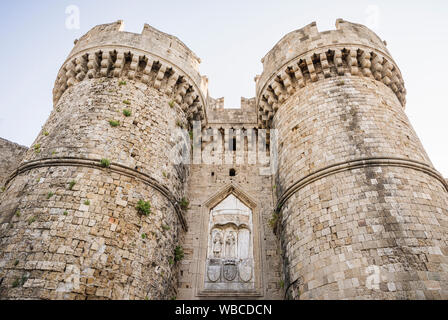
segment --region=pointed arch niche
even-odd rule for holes
[[[232,297],[244,296],[251,297],[262,295],[260,240],[259,229],[259,221],[257,207],[254,200],[233,183],[211,197],[202,207],[202,218],[200,257],[198,263],[199,271],[197,279],[197,296]]]

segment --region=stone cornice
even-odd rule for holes
[[[269,127],[270,123],[279,107],[283,103],[297,91],[312,83],[329,78],[349,75],[370,78],[381,82],[392,90],[404,108],[406,102],[405,97],[406,91],[400,70],[388,56],[377,50],[366,46],[337,44],[339,45],[324,46],[296,57],[284,64],[263,83],[259,83],[257,95],[257,107],[259,124],[263,127]]]
[[[448,193],[448,182],[442,177],[440,173],[427,164],[422,162],[408,159],[389,157],[373,157],[371,158],[365,158],[338,163],[322,168],[307,175],[297,181],[287,188],[278,199],[276,209],[279,211],[289,198],[304,187],[322,178],[342,172],[361,168],[370,167],[386,166],[393,167],[403,167],[419,171],[429,175],[438,180],[443,186]]]
[[[206,119],[206,101],[196,83],[185,73],[177,66],[162,58],[153,54],[139,49],[122,46],[113,46],[111,45],[86,51],[82,51],[71,57],[63,66],[60,70],[57,78],[53,92],[55,106],[60,98],[68,88],[86,79],[99,78],[103,77],[136,80],[140,81],[172,97],[174,102],[178,104],[186,114],[188,120],[202,120]]]
[[[105,170],[127,176],[136,179],[158,191],[161,194],[170,202],[175,210],[179,220],[184,230],[187,231],[188,229],[187,223],[179,204],[180,201],[172,194],[170,190],[158,182],[157,180],[146,174],[122,165],[112,163],[109,168],[103,168],[100,163],[100,159],[90,159],[82,158],[67,157],[63,158],[46,158],[22,163],[8,178],[5,184],[6,186],[16,177],[21,174],[33,169],[46,167],[69,166],[94,168],[100,170]]]

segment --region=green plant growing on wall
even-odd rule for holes
[[[279,285],[281,289],[284,289],[284,280],[280,280]]]
[[[162,173],[165,178],[167,178],[167,174],[164,170]]]
[[[84,203],[84,205],[89,206],[90,205],[90,201],[89,200],[85,200]]]
[[[142,239],[146,239],[147,238],[147,234],[145,233],[144,233],[141,235]]]
[[[125,100],[124,99],[123,104],[127,105],[131,105],[131,102],[127,100]]]
[[[63,213],[64,216],[67,216],[68,214],[67,210],[66,212],[65,210]]]
[[[123,115],[126,117],[130,117],[132,114],[132,112],[128,109],[124,109],[123,111]]]
[[[109,123],[111,127],[118,127],[120,124],[120,122],[115,120],[110,120]]]
[[[4,186],[0,188],[0,191],[3,193],[6,189]]]
[[[177,262],[181,261],[184,257],[184,251],[182,247],[180,246],[178,246],[175,248],[174,257],[175,262]]]
[[[127,84],[127,82],[125,81],[120,81],[119,84],[121,86],[123,86]]]
[[[187,200],[184,196],[179,203],[179,207],[180,206],[182,210],[187,210],[189,207],[189,203],[188,198]]]
[[[36,218],[35,217],[31,217],[28,221],[29,226],[30,225],[36,221]]]
[[[75,181],[71,181],[69,184],[69,190],[72,190],[73,188],[76,184],[76,182]]]
[[[109,168],[111,165],[111,164],[110,160],[104,158],[100,160],[100,162],[101,166],[105,168]]]
[[[173,100],[169,102],[169,105],[172,109],[175,105],[175,101]]]
[[[21,211],[19,210],[17,210],[15,214],[18,218],[19,217],[21,216]]]
[[[39,144],[35,144],[34,146],[34,150],[36,154],[39,154],[41,151],[41,145]]]
[[[28,277],[24,275],[24,276],[21,277],[23,278],[16,278],[12,285],[13,288],[16,288],[20,286],[23,286],[28,279]]]
[[[53,197],[54,196],[54,192],[49,192],[47,195],[47,199],[49,199]]]
[[[166,231],[170,230],[172,228],[170,226],[166,225],[162,225],[162,229]]]
[[[276,229],[275,228],[277,225],[279,219],[279,215],[275,210],[272,214],[272,216],[270,220],[269,219],[269,224],[272,229]]]
[[[19,264],[19,260],[15,260],[14,265],[15,266],[17,266]]]
[[[139,200],[136,207],[139,213],[144,214],[142,215],[148,216],[150,213],[151,215],[151,205],[149,201]]]
[[[20,279],[18,278],[16,278],[14,282],[13,281],[12,286],[13,288],[17,288],[20,284]]]
[[[173,265],[174,264],[174,260],[170,257],[169,259],[168,257],[168,261],[170,265]]]
[[[48,136],[49,134],[49,132],[48,131],[44,131],[43,135],[44,133],[44,136]]]

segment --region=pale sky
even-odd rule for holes
[[[108,23],[121,19],[125,21],[125,31],[140,33],[145,22],[164,32],[175,35],[202,59],[200,73],[209,77],[209,92],[214,98],[225,97],[225,107],[239,107],[241,97],[255,97],[254,77],[262,72],[261,58],[287,33],[316,21],[320,31],[333,29],[337,18],[367,25],[388,43],[389,50],[402,72],[408,93],[406,112],[434,165],[444,176],[448,178],[447,120],[448,108],[445,96],[448,90],[445,80],[448,69],[445,56],[448,51],[448,1],[442,1],[348,1],[283,1],[279,0],[263,1],[229,1],[107,0],[84,1],[46,0],[19,0],[0,3],[0,37],[2,46],[0,52],[0,91],[2,98],[0,105],[0,137],[28,146],[32,144],[52,109],[52,89],[57,73],[73,46],[73,41],[98,24]],[[79,29],[66,28],[67,17],[66,8],[73,5],[79,8]]]

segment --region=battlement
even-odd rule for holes
[[[355,44],[371,47],[392,59],[386,45],[375,33],[365,26],[358,24],[345,21],[339,18],[336,22],[336,30],[331,30],[319,32],[315,21],[302,28],[291,32],[284,36],[265,56],[262,60],[264,72],[268,72],[274,68],[286,63],[293,58],[319,48],[327,46]]]
[[[149,52],[159,57],[169,61],[190,74],[199,73],[199,65],[201,62],[200,58],[181,41],[176,37],[160,31],[150,25],[145,24],[141,34],[133,33],[124,31],[124,23],[121,19],[113,23],[100,25],[93,28],[78,40],[75,41],[75,45],[70,54],[67,60],[81,52],[86,51],[92,48],[112,45],[128,47],[138,49]]]
[[[301,29],[291,32],[282,38],[269,52],[262,60],[263,66],[263,73],[256,78],[257,107],[259,120],[263,126],[267,126],[277,110],[278,105],[282,103],[297,90],[304,87],[308,84],[323,79],[338,76],[351,75],[371,78],[381,82],[392,89],[404,107],[406,91],[400,70],[390,55],[385,43],[372,31],[365,26],[338,19],[336,23],[336,30],[319,32],[315,22],[308,25]]]
[[[216,99],[209,97],[208,102],[207,117],[209,125],[219,125],[223,127],[237,127],[241,126],[256,127],[257,125],[256,103],[255,98],[247,98],[241,97],[241,108],[224,108],[224,98],[220,98]]]
[[[100,25],[93,28],[82,37],[75,41],[75,45],[59,72],[53,92],[55,105],[66,89],[85,79],[105,77],[127,78],[131,80],[138,80],[172,96],[174,101],[189,115],[189,119],[206,119],[205,107],[209,81],[198,72],[200,59],[182,42],[176,37],[162,32],[146,24],[141,34],[132,33],[123,31],[123,21],[119,21],[113,23]]]

